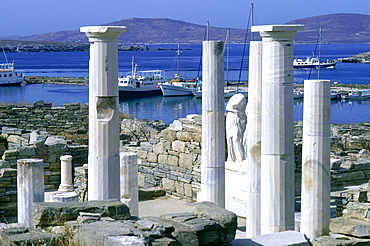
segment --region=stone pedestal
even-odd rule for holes
[[[257,235],[260,235],[261,231],[261,160],[261,120],[262,114],[261,110],[262,100],[262,41],[250,41],[249,73],[248,80],[248,102],[246,112],[247,110],[247,124],[245,138],[245,143],[247,160],[246,164],[246,199],[246,233],[247,239]]]
[[[252,26],[252,32],[259,32],[262,37],[262,101],[261,110],[262,114],[261,129],[261,212],[261,234],[267,234],[294,229],[294,158],[293,154],[294,146],[294,124],[293,71],[293,44],[292,39],[298,30],[303,30],[305,26],[299,25],[270,25],[266,26]]]
[[[304,80],[304,100],[302,154],[302,181],[301,204],[301,233],[306,234],[310,239],[329,234],[330,212],[330,80]]]
[[[27,227],[31,230],[33,230],[33,202],[44,202],[44,164],[42,159],[21,159],[17,161],[17,186],[18,208],[18,223],[22,224]]]
[[[201,177],[201,190],[198,196],[198,201],[210,201],[223,208],[225,207],[225,125],[224,102],[224,70],[223,45],[223,41],[203,41],[203,75],[202,118],[202,154]]]
[[[248,179],[247,168],[247,164],[246,160],[241,162],[225,162],[225,192],[226,196],[225,207],[228,210],[233,212],[237,215],[242,217],[246,217],[247,215],[246,211],[248,202],[248,192],[247,187]]]
[[[90,45],[89,78],[89,153],[88,162],[89,166],[88,175],[88,196],[89,200],[96,200],[119,199],[120,195],[120,175],[119,152],[119,118],[118,95],[118,57],[117,40],[120,34],[126,30],[126,27],[114,26],[91,26],[80,28],[81,32],[85,32],[89,39]]]
[[[72,161],[73,157],[70,155],[65,155],[60,157],[61,163],[61,183],[59,187],[58,191],[63,192],[69,192],[73,191],[72,171]]]
[[[137,154],[132,152],[120,152],[120,159],[121,181],[121,194],[120,198],[121,202],[125,204],[130,208],[130,212],[132,216],[139,216],[139,210],[138,205],[139,207],[138,182],[138,169]]]

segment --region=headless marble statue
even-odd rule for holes
[[[246,159],[245,149],[243,143],[243,138],[246,126],[246,98],[241,94],[234,94],[230,99],[226,107],[227,114],[226,119],[226,135],[228,151],[228,156],[227,161],[234,162],[240,162]]]

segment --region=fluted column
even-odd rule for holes
[[[293,71],[293,44],[292,40],[296,32],[305,28],[301,25],[269,25],[265,26],[252,26],[252,32],[259,32],[262,37],[262,100],[261,110],[262,112],[261,131],[261,212],[261,234],[268,234],[288,230],[294,230],[294,158],[293,154],[294,148],[294,124]]]
[[[260,234],[261,230],[261,182],[260,178],[261,174],[261,118],[262,88],[262,41],[251,41],[250,44],[249,67],[248,84],[248,91],[247,118],[246,137],[245,144],[247,159],[246,177],[247,185],[246,189],[247,193],[246,202],[246,233],[247,239]]]
[[[89,132],[88,183],[88,200],[105,200],[115,198],[119,199],[120,195],[120,174],[119,151],[119,118],[118,95],[118,55],[117,40],[120,34],[126,30],[126,27],[114,26],[91,26],[87,27],[81,27],[80,31],[85,32],[89,39],[90,45],[89,78]]]
[[[313,238],[329,234],[330,212],[330,80],[304,80],[304,101],[303,124],[302,167],[301,213],[301,221],[300,232],[306,234],[308,237]]]
[[[201,191],[198,197],[198,201],[210,201],[223,208],[225,207],[225,124],[224,101],[224,70],[223,41],[203,41],[203,80],[202,85],[203,89],[202,104],[202,153],[201,176]]]

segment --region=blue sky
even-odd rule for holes
[[[167,18],[205,25],[208,20],[211,26],[237,28],[246,28],[251,1],[247,0],[0,0],[1,8],[1,20],[0,36],[13,35],[28,35],[67,30],[77,30],[81,26],[102,24],[133,17],[158,18]],[[282,24],[295,19],[320,15],[336,13],[349,13],[370,14],[370,0],[254,0],[255,12],[255,24]]]

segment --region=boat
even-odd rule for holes
[[[193,91],[197,90],[200,85],[201,87],[201,81],[198,79],[187,79],[182,76],[180,76],[180,46],[178,43],[177,56],[177,72],[173,78],[168,82],[160,84],[160,88],[164,97],[185,96],[191,96],[193,95]]]
[[[308,57],[305,59],[294,59],[293,62],[293,68],[312,68],[316,69],[321,68],[335,68],[336,64],[336,61],[331,60],[327,59],[327,61],[323,62],[319,61],[319,58],[317,57]]]
[[[136,71],[137,67],[133,62],[132,67],[132,71],[126,76],[122,76],[118,78],[119,95],[127,97],[134,96],[160,95],[162,94],[159,84],[166,83],[165,74],[164,70],[156,70]]]
[[[180,81],[172,80],[169,82],[160,84],[160,88],[162,92],[163,96],[167,97],[172,96],[191,96],[193,95],[193,91],[196,91],[199,85],[199,81],[186,81],[178,80]]]
[[[301,90],[297,89],[296,89],[293,91],[294,99],[303,99],[304,95],[304,94]]]
[[[368,90],[361,90],[363,91],[357,90],[353,90],[346,93],[344,93],[340,94],[341,100],[355,101],[356,100],[370,100],[370,91]]]
[[[10,63],[9,62],[1,64],[0,65],[0,85],[20,85],[25,79],[25,77],[23,71],[14,69],[14,63]]]

